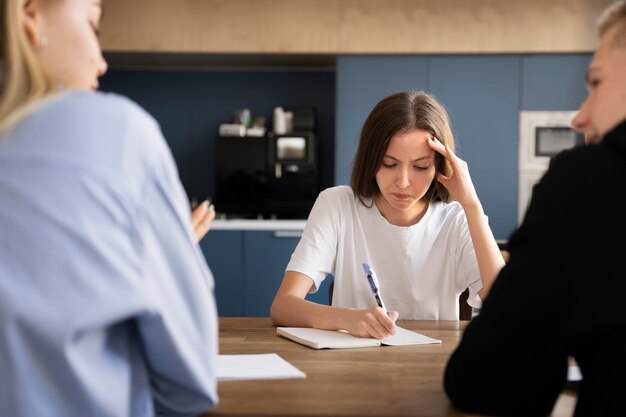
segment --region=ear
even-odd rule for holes
[[[42,37],[41,28],[41,1],[37,0],[26,0],[23,5],[21,13],[22,15],[22,22],[25,33],[33,48],[37,48],[40,43]]]

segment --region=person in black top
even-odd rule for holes
[[[509,240],[510,259],[500,272],[479,314],[467,326],[461,341],[449,360],[444,375],[445,391],[455,408],[475,413],[520,416],[549,415],[566,382],[569,357],[574,357],[582,374],[574,416],[613,416],[626,414],[622,395],[626,389],[626,309],[623,304],[626,293],[626,246],[623,242],[626,231],[626,2],[620,0],[608,7],[599,20],[599,44],[586,75],[589,94],[572,123],[574,129],[585,134],[588,145],[567,150],[554,157],[547,172],[534,188],[530,204],[522,223]]]

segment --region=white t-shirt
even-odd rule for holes
[[[458,202],[447,203],[439,202],[429,204],[427,212],[417,224],[407,227],[392,226],[381,214],[374,203],[369,207],[363,205],[348,186],[334,186],[320,193],[310,213],[301,239],[292,255],[286,270],[300,272],[310,277],[315,282],[310,292],[316,292],[328,274],[335,277],[332,306],[359,308],[369,308],[377,305],[362,266],[366,262],[375,270],[380,284],[380,293],[388,310],[399,311],[399,319],[445,320],[459,320],[458,296],[466,289],[470,289],[469,304],[480,308],[481,302],[477,292],[483,287],[475,254],[464,211]],[[364,199],[369,206],[372,199]]]

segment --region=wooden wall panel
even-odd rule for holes
[[[106,0],[101,39],[104,50],[108,52],[289,53],[338,54],[502,53],[528,53],[591,52],[596,44],[595,20],[611,0],[324,0]]]
[[[282,0],[106,0],[105,13],[102,23],[101,42],[105,51],[116,52],[199,52],[222,53],[291,53],[295,52],[322,53],[337,50],[337,13],[338,4],[336,0],[308,0],[304,1]]]
[[[595,18],[611,0],[528,0],[520,1],[498,0],[388,0],[383,2],[376,0],[347,0],[342,2],[339,31],[339,52],[364,53],[503,53],[546,52],[587,52],[594,49],[596,40]]]

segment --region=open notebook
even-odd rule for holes
[[[344,331],[323,330],[311,328],[289,327],[277,327],[277,334],[298,343],[317,349],[329,348],[330,349],[371,347],[385,345],[395,346],[404,345],[429,344],[440,344],[441,340],[431,338],[416,332],[412,331],[396,326],[396,334],[382,340],[378,340],[373,338],[362,338],[354,336]]]

